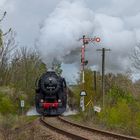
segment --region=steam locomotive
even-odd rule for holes
[[[37,112],[42,115],[59,115],[66,111],[67,97],[67,88],[65,79],[60,76],[58,76],[55,72],[51,70],[52,71],[48,71],[41,76],[38,81],[37,79],[36,88],[35,103]]]

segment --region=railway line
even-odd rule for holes
[[[98,129],[92,128],[85,126],[77,124],[67,120],[62,117],[47,117],[45,118],[40,118],[40,120],[41,124],[50,129],[57,132],[58,133],[68,137],[68,138],[76,140],[119,140],[140,140],[140,139],[134,137],[118,134],[107,131],[100,130]]]

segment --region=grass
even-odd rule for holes
[[[39,117],[37,116],[20,116],[19,119],[25,121],[27,123],[33,122],[34,121]]]

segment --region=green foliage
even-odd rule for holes
[[[37,79],[46,69],[45,65],[42,63],[37,54],[33,51],[28,50],[24,48],[21,49],[21,50],[17,52],[15,57],[13,59],[11,64],[8,69],[8,71],[10,79],[3,78],[5,79],[2,79],[6,81],[6,82],[10,87],[13,91],[13,92],[11,95],[9,90],[9,94],[6,94],[6,97],[3,97],[0,102],[1,103],[0,110],[1,113],[4,114],[7,112],[11,113],[16,112],[13,110],[17,110],[17,113],[20,114],[21,109],[19,108],[20,100],[25,100],[25,106],[24,111],[28,110],[30,107],[30,106],[34,105],[35,87],[35,83]]]
[[[8,62],[7,51],[3,53],[5,54],[1,61],[0,62],[0,74],[1,72],[0,79],[0,84],[3,85],[8,85],[13,91],[14,89],[14,93],[8,95],[6,99],[5,98],[1,99],[1,103],[2,103],[1,107],[1,111],[5,114],[4,110],[8,112],[10,112],[11,111],[7,109],[13,106],[7,106],[10,104],[10,100],[12,102],[14,102],[18,112],[19,114],[19,107],[20,101],[21,99],[25,100],[25,112],[30,106],[34,105],[35,86],[36,81],[39,76],[46,70],[46,66],[45,65],[40,59],[38,55],[35,51],[32,50],[32,51],[25,48],[20,48],[15,54],[12,59],[8,58],[13,62],[9,63]],[[3,111],[2,108],[3,106],[5,106]],[[8,50],[8,48],[5,49]]]
[[[85,103],[87,111],[92,112],[88,110],[90,110],[91,107],[93,110],[93,105],[98,104],[99,104],[100,106],[102,97],[101,92],[101,77],[100,73],[96,73],[96,89],[95,91],[94,71],[93,72],[90,68],[86,68],[85,71],[85,82],[83,86],[82,81],[82,73],[79,73],[79,79],[77,79],[77,85],[73,86],[72,89],[74,93],[74,96],[77,101],[77,107],[79,107],[80,99],[80,92],[82,89],[86,91],[87,92],[87,96],[85,98]],[[92,114],[91,112],[90,114]]]
[[[58,75],[61,75],[62,74],[61,63],[61,62],[56,59],[54,59],[52,63],[52,66],[55,71]]]
[[[116,106],[109,109],[108,110],[107,124],[111,126],[115,125],[115,126],[119,125],[117,126],[121,126],[123,127],[127,125],[130,119],[130,115],[131,111],[126,101],[126,100],[123,99],[119,101]]]
[[[82,120],[85,122],[89,122],[89,120],[97,124],[97,123],[101,125],[101,127],[106,127],[112,130],[112,129],[131,135],[140,136],[140,103],[138,97],[136,100],[132,93],[133,92],[134,94],[134,85],[131,81],[128,76],[120,74],[115,75],[111,74],[112,75],[106,75],[105,80],[106,81],[105,86],[105,106],[103,110],[103,107],[100,113],[96,113],[93,111],[93,107],[91,106],[86,107],[86,111],[84,113],[80,112],[78,116],[82,117],[77,119]],[[97,74],[97,89],[96,94],[93,88],[94,83],[93,78],[93,73],[90,69],[86,69],[84,89],[87,91],[88,95],[86,98],[86,104],[90,99],[91,97],[94,102],[96,101],[93,99],[99,100],[95,103],[101,104],[102,102],[102,94],[100,94],[101,88],[102,87],[98,84],[101,84],[101,78],[100,74]],[[75,98],[77,98],[79,103],[80,96],[79,95],[81,88],[82,90],[82,86],[81,82],[78,82],[77,86],[74,86],[73,90],[75,94]],[[78,81],[81,81],[81,76],[80,74],[80,80]]]
[[[26,106],[32,105],[34,104],[34,100],[35,84],[37,79],[46,69],[45,65],[41,61],[36,53],[33,51],[28,50],[24,48],[22,48],[18,53],[18,57],[15,57],[12,62],[11,69],[12,73],[11,74],[11,80],[9,84],[16,89],[17,98],[20,100],[20,99],[24,99],[26,102]]]
[[[126,102],[131,102],[133,99],[132,94],[130,94],[130,93],[119,88],[120,87],[113,86],[109,91],[106,96],[106,104],[111,106],[117,104],[118,101],[122,99],[124,99],[128,101]]]
[[[80,95],[80,89],[76,86],[72,86],[70,87],[69,85],[69,94],[67,100],[68,100],[68,104],[71,109],[78,109],[79,107],[80,98],[79,93]],[[74,91],[74,95],[73,93]]]
[[[79,107],[80,101],[80,94],[81,90],[85,90],[87,94],[87,96],[85,96],[85,104],[86,104],[91,100],[89,99],[94,99],[95,93],[93,89],[93,73],[91,69],[87,68],[86,70],[85,68],[85,82],[83,86],[82,81],[82,73],[80,73],[79,79],[77,83],[77,85],[72,87],[72,91],[74,92],[74,98],[72,99],[75,99],[77,104],[77,107]]]
[[[132,108],[132,104],[128,104],[127,100],[126,99],[122,99],[120,100],[119,100],[115,106],[105,108],[105,110],[103,110],[100,114],[99,112],[100,123],[105,125],[109,128],[112,128],[119,129],[123,132],[128,133],[126,134],[131,134],[135,135],[140,136],[139,129],[140,131],[140,123],[139,119],[140,115],[140,111],[134,111]],[[137,106],[134,107],[137,108]],[[138,104],[140,105],[139,102]]]
[[[0,92],[0,112],[2,115],[13,114],[16,112],[16,106],[15,106],[13,101],[11,100],[9,96],[5,94]]]
[[[93,89],[93,71],[92,73],[91,69],[86,69],[85,72],[85,81],[84,88],[87,93],[88,96],[85,97],[85,102],[86,104],[90,101],[91,97],[93,99],[94,92]]]

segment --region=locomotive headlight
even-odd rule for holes
[[[61,101],[59,98],[58,100],[59,104]]]
[[[39,101],[42,103],[45,101],[42,99]]]

